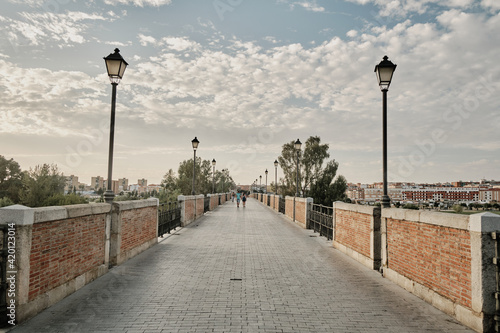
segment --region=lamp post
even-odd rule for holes
[[[265,192],[267,195],[267,179],[268,171],[266,168],[265,173],[266,177],[265,186]]]
[[[215,172],[216,160],[214,159],[212,160],[213,170],[213,189],[212,193],[215,193],[215,181],[214,183],[215,176]]]
[[[110,126],[109,152],[108,157],[108,172],[107,189],[104,195],[104,198],[107,203],[111,203],[113,200],[115,195],[112,189],[112,176],[113,158],[114,136],[115,117],[116,95],[116,88],[121,79],[128,64],[122,57],[118,48],[116,48],[113,53],[104,58],[108,74],[112,87],[111,115]]]
[[[279,164],[277,160],[274,161],[275,171],[275,193],[277,196],[278,192],[277,177],[277,170],[278,164]]]
[[[299,180],[299,153],[301,149],[301,144],[302,144],[298,138],[294,145],[296,150],[297,155],[296,168],[296,197],[299,197],[299,192],[298,188]]]
[[[192,142],[193,152],[194,150],[193,168],[193,173],[192,190],[192,194],[194,197],[195,193],[195,179],[196,155],[196,151],[198,147],[199,143],[199,142],[196,136],[191,142]]]
[[[259,185],[259,190],[262,191],[262,186],[261,185],[262,179],[262,175],[260,175],[259,178],[260,178]]]
[[[387,92],[391,82],[393,74],[397,66],[390,61],[387,56],[384,56],[382,61],[375,67],[375,72],[377,77],[378,83],[383,94],[383,193],[382,200],[381,204],[383,208],[390,208],[390,199],[388,195],[387,172]]]

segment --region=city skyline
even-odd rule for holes
[[[499,111],[500,65],[496,60],[500,51],[500,3],[490,0],[423,0],[407,1],[355,0],[337,1],[303,0],[249,1],[109,0],[81,3],[65,0],[7,0],[0,16],[0,97],[0,154],[19,163],[24,171],[38,164],[55,163],[66,176],[73,174],[82,179],[106,175],[111,91],[103,59],[117,47],[129,65],[117,90],[115,148],[113,178],[148,179],[150,183],[159,183],[170,167],[176,172],[180,162],[193,158],[191,140],[196,136],[200,141],[197,157],[217,161],[217,170],[228,169],[236,184],[250,184],[268,169],[270,182],[274,181],[274,161],[280,154],[282,145],[300,138],[303,143],[311,136],[317,136],[330,145],[330,156],[340,164],[338,172],[352,183],[373,183],[382,181],[382,97],[373,70],[385,54],[398,66],[388,93],[388,182],[432,183],[500,178],[500,117]]]

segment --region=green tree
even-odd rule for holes
[[[306,141],[303,148],[298,157],[299,161],[299,191],[306,196],[312,196],[315,202],[323,202],[330,206],[334,200],[345,200],[345,191],[347,187],[347,180],[342,176],[340,176],[333,182],[338,168],[338,162],[332,161],[325,164],[325,161],[331,156],[328,152],[329,144],[321,144],[321,139],[317,136],[311,136]],[[283,195],[295,195],[296,191],[296,178],[297,152],[295,149],[294,141],[282,145],[281,156],[277,158],[283,171],[284,177],[280,179],[279,192]]]
[[[18,163],[12,159],[8,160],[3,156],[0,155],[0,198],[9,198],[12,202],[17,203],[20,201],[19,194],[19,190],[22,185],[22,172],[20,167]]]
[[[328,152],[329,144],[321,144],[321,138],[316,136],[312,136],[307,139],[301,152],[299,152],[299,192],[308,195],[308,190],[323,174],[323,166],[326,159],[330,157]],[[296,173],[297,153],[294,146],[294,140],[283,145],[281,155],[278,160],[283,172],[284,176],[281,180],[280,189],[280,193],[284,195],[294,195],[296,192]],[[325,174],[325,181],[328,179]]]
[[[64,193],[65,177],[59,171],[56,165],[42,164],[44,165],[38,165],[33,169],[30,168],[30,170],[23,173],[22,182],[22,186],[20,196],[21,203],[29,207],[39,207],[49,205],[49,198],[56,195]]]
[[[14,205],[14,203],[11,199],[7,197],[2,197],[4,198],[0,198],[0,207],[4,207],[12,205]]]
[[[313,198],[314,203],[330,206],[336,201],[344,201],[348,198],[346,197],[347,181],[343,176],[340,176],[334,181],[339,164],[333,160],[328,162],[324,169],[321,172],[319,177],[315,183],[313,183],[309,192],[309,196]]]

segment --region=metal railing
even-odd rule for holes
[[[279,212],[283,214],[285,214],[285,207],[286,199],[280,196],[279,199]]]
[[[158,208],[158,236],[162,238],[165,233],[170,233],[170,231],[176,228],[181,226],[181,206],[179,202],[170,202],[168,203],[160,204]]]
[[[321,205],[315,204],[311,204],[310,209],[310,213],[308,219],[308,229],[312,229],[317,232],[322,236],[326,236],[328,240],[333,239],[333,207],[329,207]]]
[[[207,196],[205,196],[204,199],[204,212],[208,212],[210,209],[210,207],[211,197]]]

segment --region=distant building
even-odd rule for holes
[[[118,192],[127,191],[129,190],[129,186],[128,181],[129,183],[128,179],[124,178],[120,178],[122,179],[118,179]]]
[[[491,188],[489,189],[481,189],[479,192],[479,201],[484,202],[489,202],[493,201],[500,202],[500,188]]]
[[[145,178],[141,179],[138,179],[138,182],[137,182],[139,186],[141,186],[146,187],[147,185],[147,179],[143,179]]]
[[[66,179],[64,191],[67,192],[72,192],[74,187],[77,191],[79,185],[78,178],[77,176],[71,175],[72,176],[67,176]]]
[[[99,190],[100,188],[105,189],[106,189],[107,182],[105,181],[103,177],[99,176],[95,177],[91,177],[91,182],[90,186],[92,189]]]

